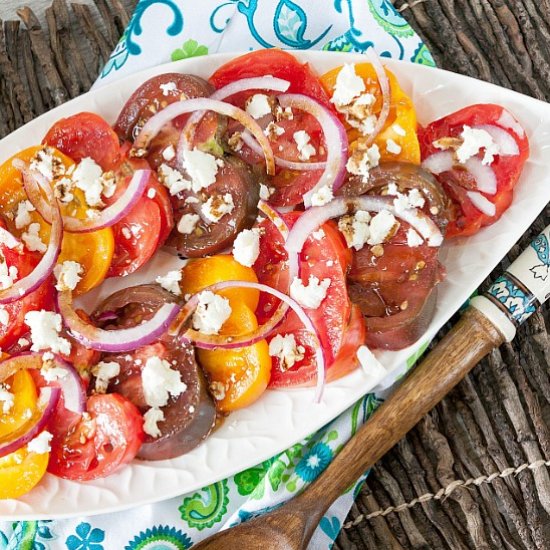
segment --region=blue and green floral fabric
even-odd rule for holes
[[[429,51],[409,25],[395,10],[389,0],[205,0],[140,0],[124,34],[104,69],[96,85],[112,81],[142,69],[170,61],[219,52],[240,52],[277,46],[286,49],[315,49],[362,52],[373,46],[380,55],[428,65],[434,64]],[[338,451],[381,403],[381,395],[369,394],[322,429],[279,455],[234,476],[180,497],[114,514],[55,521],[0,522],[0,550],[181,550],[219,530],[247,520],[280,505],[306,487],[324,470]],[[362,484],[366,474],[334,503],[320,523],[309,548],[320,550],[331,547]],[[414,356],[403,367],[403,372],[413,365],[418,356]]]

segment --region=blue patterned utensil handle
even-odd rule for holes
[[[516,328],[535,312],[538,307],[550,297],[550,225],[532,241],[530,245],[508,268],[501,276],[497,278],[487,292],[472,299],[471,305],[486,315],[505,337],[507,341],[511,341],[515,336]]]

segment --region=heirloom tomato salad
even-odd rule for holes
[[[322,75],[287,52],[267,49],[238,57],[218,69],[208,80],[190,74],[164,73],[145,81],[129,98],[113,126],[96,113],[80,112],[56,122],[38,144],[16,154],[0,166],[0,498],[15,498],[31,490],[47,471],[62,478],[84,482],[107,476],[134,459],[159,460],[181,456],[202,442],[226,414],[254,403],[267,390],[312,386],[312,400],[321,400],[323,385],[357,369],[359,348],[398,350],[413,344],[427,329],[435,306],[436,288],[446,275],[437,257],[444,240],[471,235],[496,221],[508,207],[530,148],[523,127],[506,108],[491,104],[472,105],[419,128],[414,106],[394,75],[371,53],[363,63],[347,64]],[[122,278],[152,263],[160,247],[184,260],[181,268],[111,294],[91,311],[81,310],[78,298],[110,278]]]

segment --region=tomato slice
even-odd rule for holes
[[[495,195],[483,195],[495,205],[495,216],[485,214],[475,207],[466,192],[477,188],[472,176],[464,170],[457,168],[436,176],[452,200],[451,219],[447,229],[446,237],[474,235],[480,228],[495,223],[511,203],[514,189],[529,154],[529,144],[527,136],[521,126],[509,112],[501,106],[493,104],[475,104],[439,119],[419,130],[419,137],[423,159],[441,150],[434,145],[435,141],[446,137],[456,138],[460,136],[465,125],[472,127],[483,125],[494,125],[508,132],[515,139],[520,153],[514,156],[496,155],[490,166],[495,174],[497,182],[497,191]]]
[[[49,458],[49,453],[38,454],[28,451],[26,445],[13,453],[0,458],[0,499],[12,499],[17,498],[27,493],[36,486],[45,474]]]
[[[3,384],[14,396],[13,406],[7,413],[3,413],[0,408],[0,442],[9,439],[17,432],[24,433],[26,424],[32,419],[32,414],[36,410],[37,396],[37,391],[31,375],[26,370],[22,370],[7,379]]]
[[[53,438],[51,444],[52,449],[48,466],[48,471],[62,478],[80,481],[88,481],[109,475],[135,457],[144,439],[143,420],[139,410],[129,401],[120,395],[115,393],[103,395],[99,394],[89,397],[87,403],[87,412],[90,418],[80,417],[75,424],[74,418],[60,426],[52,426]]]
[[[88,112],[83,112],[60,120],[53,125],[43,139],[43,143],[56,148],[68,156],[76,162],[80,162],[84,158],[91,158],[105,170],[113,170],[120,161],[120,146],[118,137],[111,127],[103,118],[96,114]]]

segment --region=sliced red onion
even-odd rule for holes
[[[496,208],[494,204],[484,196],[480,193],[473,191],[468,191],[467,195],[470,199],[473,205],[484,214],[493,217],[496,212]]]
[[[323,224],[330,219],[344,215],[351,211],[363,210],[371,212],[378,212],[386,210],[392,213],[396,218],[400,218],[414,228],[427,242],[430,247],[440,246],[443,241],[443,235],[432,219],[421,210],[415,208],[401,209],[397,210],[393,204],[393,199],[389,197],[365,195],[353,198],[338,197],[326,205],[319,207],[313,207],[307,210],[300,216],[291,229],[286,245],[289,257],[298,255],[302,250],[307,238]]]
[[[32,272],[18,280],[10,287],[0,291],[0,304],[5,304],[13,302],[26,296],[38,288],[52,273],[60,253],[61,249],[63,234],[63,226],[61,214],[58,201],[53,196],[52,191],[47,191],[52,204],[52,222],[50,234],[50,239],[46,251]]]
[[[266,170],[269,175],[275,174],[275,163],[272,150],[269,141],[256,121],[243,110],[222,101],[206,98],[194,98],[170,104],[148,120],[134,142],[134,150],[146,150],[152,140],[168,122],[181,115],[198,111],[212,111],[233,118],[239,122],[252,133],[262,148],[266,162]],[[185,139],[191,144],[195,126],[185,131]]]
[[[366,54],[376,73],[382,96],[382,107],[377,119],[373,132],[368,136],[367,145],[371,145],[384,127],[389,116],[391,104],[391,92],[389,80],[385,70],[379,57],[375,51],[373,46],[367,49]]]
[[[518,137],[523,138],[525,134],[525,130],[521,125],[510,112],[505,109],[503,109],[502,113],[496,123],[500,126],[504,128],[512,130]]]
[[[337,117],[324,106],[315,100],[307,96],[299,94],[284,94],[278,97],[281,106],[300,109],[315,117],[321,127],[324,136],[327,153],[325,168],[316,185],[304,195],[304,203],[306,207],[311,206],[311,199],[313,194],[322,187],[328,187],[335,191],[343,184],[345,176],[348,156],[348,141],[346,132],[344,127]]]
[[[472,175],[476,182],[477,189],[484,193],[491,194],[495,194],[497,190],[497,178],[492,168],[488,165],[484,165],[480,159],[476,157],[472,157],[463,164],[456,164],[452,151],[442,151],[433,154],[426,158],[422,163],[423,168],[435,175],[457,168],[464,169]]]
[[[65,408],[76,413],[81,413],[85,411],[86,407],[86,393],[81,380],[80,376],[74,367],[59,355],[55,354],[53,359],[54,365],[58,372],[62,370],[64,374],[56,377],[54,388],[59,387],[63,394]],[[0,362],[0,382],[2,382],[20,370],[25,369],[34,369],[41,370],[44,364],[44,360],[42,354],[31,352],[23,352],[8,358]]]
[[[67,216],[63,216],[63,229],[68,232],[75,233],[80,233],[96,231],[113,225],[122,219],[137,203],[142,197],[151,174],[151,170],[137,170],[126,189],[114,203],[100,211],[97,211],[94,217],[82,219]],[[44,188],[38,178],[38,174],[30,170],[24,163],[16,165],[14,160],[14,165],[22,172],[25,191],[30,201],[47,223],[52,223],[52,210],[50,204],[42,195],[40,188]]]
[[[249,288],[268,293],[276,297],[293,310],[305,327],[316,339],[315,353],[317,366],[317,381],[315,395],[315,402],[319,402],[321,398],[325,380],[325,363],[319,337],[316,328],[304,310],[296,301],[285,294],[267,285],[245,281],[225,281],[206,287],[200,292],[191,297],[182,309],[175,322],[170,329],[169,334],[175,335],[179,334],[182,328],[197,307],[200,294],[205,291],[217,292],[230,288]],[[279,317],[280,306],[270,320],[252,333],[236,337],[215,335],[206,335],[192,329],[187,329],[181,336],[184,341],[191,341],[198,347],[204,349],[212,349],[216,348],[231,349],[249,346],[267,337],[285,315]]]
[[[288,237],[290,229],[285,221],[277,210],[272,207],[266,202],[263,200],[258,201],[258,208],[275,226],[285,241]]]
[[[209,98],[221,101],[238,93],[251,90],[265,90],[281,92],[286,92],[290,85],[290,81],[268,76],[256,77],[241,79],[233,82],[215,91]],[[206,111],[195,111],[189,118],[183,130],[178,147],[179,156],[181,157],[181,149],[191,149],[191,143],[187,140],[187,135],[198,125]],[[260,154],[264,155],[260,147]]]
[[[500,127],[495,125],[488,124],[486,125],[480,125],[472,127],[475,129],[482,130],[488,133],[499,148],[499,151],[498,155],[503,156],[515,156],[519,154],[519,148],[517,142],[509,132]]]
[[[71,291],[58,292],[57,298],[58,308],[65,324],[75,339],[84,345],[95,350],[107,352],[127,352],[151,343],[164,334],[180,310],[180,305],[176,303],[165,303],[159,308],[151,319],[131,328],[112,330],[101,329],[80,318],[72,306],[72,295]]]
[[[275,164],[279,167],[295,171],[318,170],[324,170],[326,167],[326,162],[297,162],[286,160],[274,154]],[[246,130],[242,132],[241,137],[244,143],[254,152],[259,155],[263,154],[261,147],[251,134]]]
[[[27,430],[23,435],[17,436],[13,439],[0,444],[0,457],[3,457],[16,451],[28,443],[33,439],[46,427],[54,412],[61,393],[60,388],[48,387],[41,388],[38,401],[39,409],[38,413],[32,418],[32,422]]]

